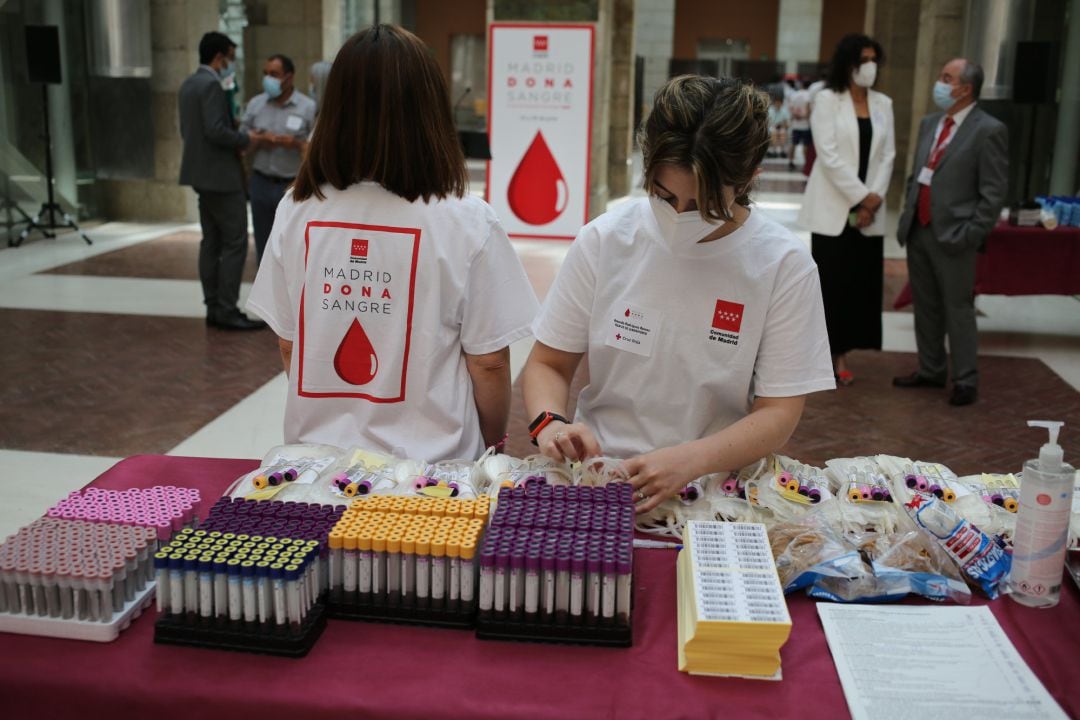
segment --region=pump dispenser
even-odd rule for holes
[[[1052,607],[1059,602],[1076,470],[1064,461],[1062,448],[1057,442],[1059,432],[1064,423],[1055,421],[1029,421],[1028,426],[1047,428],[1050,440],[1040,448],[1039,457],[1024,463],[1020,492],[1020,504],[1014,536],[1014,553],[1009,583],[1014,601],[1032,607]]]

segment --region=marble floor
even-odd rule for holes
[[[200,235],[197,224],[143,224],[111,222],[89,228],[92,247],[70,234],[49,240],[31,238],[22,247],[0,249],[0,338],[3,344],[0,434],[0,538],[33,519],[66,493],[83,485],[124,456],[145,452],[212,457],[260,457],[280,441],[286,385],[271,332],[233,334],[206,328],[194,260]],[[1055,296],[1012,297],[980,296],[977,300],[981,355],[1040,359],[1066,392],[1080,390],[1080,298]],[[772,161],[761,176],[755,198],[757,209],[778,219],[808,243],[810,235],[795,225],[804,177],[786,171],[786,163]],[[568,247],[559,242],[523,241],[514,243],[538,295],[544,296]],[[885,310],[883,314],[884,350],[894,353],[914,352],[913,315]],[[527,339],[512,346],[512,372],[516,379],[532,344]],[[903,273],[903,250],[890,238],[885,246],[890,267]],[[1021,370],[1014,381],[1022,395],[1026,378]],[[251,268],[241,291],[242,302],[250,288]],[[1056,409],[1051,399],[1043,414],[1052,418]],[[1035,449],[1041,438],[1031,435],[1029,446]]]

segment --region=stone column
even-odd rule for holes
[[[177,95],[180,85],[198,66],[198,44],[203,34],[219,27],[219,0],[151,0],[152,66],[151,86],[154,133],[154,175],[151,179],[101,181],[105,216],[117,220],[198,220],[196,198],[191,189],[179,186],[179,171],[182,148],[179,126]]]
[[[1051,194],[1072,195],[1078,192],[1076,159],[1078,146],[1080,146],[1080,81],[1080,1],[1074,0],[1068,12],[1068,26],[1065,34],[1063,72],[1060,87],[1060,101],[1055,144],[1053,151],[1050,190]]]
[[[633,132],[635,71],[634,25],[635,16],[634,0],[614,0],[612,18],[611,77],[609,97],[610,101],[610,132],[608,160],[608,184],[610,197],[619,197],[630,193],[631,174],[630,161],[633,148]]]
[[[296,70],[294,81],[295,87],[306,95],[309,88],[309,72],[312,64],[325,59],[332,60],[333,56],[324,59],[323,22],[323,0],[263,0],[258,13],[249,11],[247,28],[244,33],[245,74],[242,103],[262,92],[262,69],[267,57],[277,53],[284,54],[293,60]]]
[[[644,70],[641,117],[647,117],[655,93],[668,79],[669,62],[673,54],[674,22],[675,18],[675,0],[637,0],[634,20],[635,28],[634,52],[644,58]]]
[[[932,86],[943,63],[962,54],[964,31],[964,0],[868,0],[865,31],[881,43],[888,59],[880,72],[877,88],[892,98],[894,111],[896,150],[896,159],[887,199],[890,207],[899,208],[903,198],[903,184],[911,169],[919,124],[924,115],[935,110],[931,98]]]

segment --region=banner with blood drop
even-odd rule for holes
[[[591,144],[594,29],[591,25],[561,25],[494,23],[489,26],[488,111],[488,132],[492,159],[487,163],[486,196],[510,237],[572,240],[588,218]]]

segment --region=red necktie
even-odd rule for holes
[[[950,135],[955,122],[951,116],[946,116],[940,134],[926,166],[932,171],[936,168],[944,151],[946,142]],[[917,200],[917,216],[919,223],[923,226],[928,226],[931,220],[930,191],[930,184],[920,184]]]

